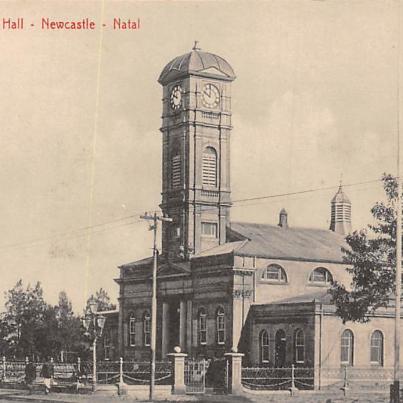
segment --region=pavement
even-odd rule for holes
[[[311,393],[300,393],[296,396],[290,396],[287,394],[273,394],[269,393],[259,394],[245,394],[241,396],[227,395],[192,395],[178,396],[172,395],[168,399],[154,400],[167,403],[173,402],[196,403],[275,403],[382,403],[389,403],[389,397],[384,395],[370,394],[359,396],[354,395],[346,397],[319,392]],[[106,395],[101,393],[86,395],[62,393],[51,393],[47,395],[37,392],[30,394],[26,391],[22,390],[6,389],[0,389],[0,403],[18,402],[37,403],[115,403],[122,402],[144,402],[149,401],[137,399],[133,396],[119,396],[115,394],[110,394]]]

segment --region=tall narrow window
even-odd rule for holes
[[[211,186],[216,187],[217,185],[217,154],[215,149],[211,147],[206,147],[203,153],[202,162],[202,181],[203,185]]]
[[[304,363],[305,345],[304,334],[303,330],[299,329],[295,332],[294,338],[295,360],[296,363]]]
[[[171,178],[172,188],[179,188],[181,185],[181,158],[179,154],[177,154],[172,157],[171,166]]]
[[[218,344],[224,344],[225,342],[225,315],[223,307],[219,307],[217,311],[216,320],[217,341]]]
[[[149,313],[147,311],[144,315],[143,323],[144,343],[145,346],[150,346],[151,340],[151,336],[150,338],[151,332],[151,318]]]
[[[268,363],[270,358],[269,354],[269,350],[270,346],[269,347],[270,342],[269,338],[269,334],[266,330],[262,330],[260,334],[260,362],[263,363]]]
[[[111,337],[109,332],[105,332],[103,340],[104,354],[104,358],[105,360],[109,360],[111,358],[110,355],[110,349],[111,345],[110,340],[111,342]]]
[[[135,326],[136,320],[134,314],[131,314],[129,320],[129,346],[135,346],[136,342],[136,335]]]
[[[377,330],[375,331],[374,331],[371,337],[371,341],[370,358],[371,363],[376,364],[383,365],[383,335],[381,331]]]
[[[198,322],[199,336],[199,341],[200,345],[205,345],[207,342],[207,329],[206,316],[207,318],[206,312],[204,308],[201,308],[199,312]]]
[[[354,338],[353,334],[350,330],[346,330],[342,333],[341,340],[341,363],[345,365],[353,365],[354,345]]]

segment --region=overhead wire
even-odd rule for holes
[[[88,235],[89,230],[93,234],[103,233],[107,231],[126,226],[131,226],[137,224],[143,223],[144,221],[140,219],[130,222],[112,226],[111,225],[137,217],[139,217],[144,211],[139,211],[129,215],[117,218],[113,220],[77,228],[69,231],[53,234],[47,237],[12,244],[0,245],[0,250],[12,248],[21,248],[34,246],[41,243],[51,241],[73,239]],[[233,200],[231,208],[247,207],[262,203],[253,203],[272,199],[312,193],[322,191],[332,190],[338,187],[338,185],[332,185],[334,186],[319,187],[297,191],[243,198]],[[351,187],[369,184],[378,183],[382,181],[382,179],[373,179],[375,180],[364,181],[347,184],[343,184],[343,187]],[[212,206],[202,211],[215,210],[217,206]],[[146,209],[149,211],[155,211],[156,207],[151,209]],[[93,231],[93,229],[97,229],[101,227],[101,231]]]

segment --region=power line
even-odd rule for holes
[[[130,219],[136,217],[138,217],[141,212],[139,212],[129,216],[118,218],[118,219],[106,222],[78,228],[66,232],[56,233],[50,236],[12,244],[1,245],[0,250],[12,248],[25,247],[33,246],[33,245],[57,239],[73,239],[88,235],[87,232],[95,228],[98,228],[103,226],[117,223],[121,221]],[[129,225],[137,224],[143,221],[138,220],[128,223],[123,223],[117,226],[101,229],[101,231],[91,231],[91,234],[96,234],[124,226]]]
[[[97,228],[113,224],[140,216],[144,211],[136,212],[128,216],[121,217],[114,220],[87,226],[77,228],[70,231],[54,234],[48,237],[46,237],[19,243],[4,245],[0,246],[0,250],[9,248],[28,247],[33,246],[36,244],[54,240],[58,238],[65,239],[74,239],[88,234],[88,231]],[[298,191],[275,194],[265,195],[247,198],[237,199],[232,201],[234,204],[239,203],[252,202],[266,200],[283,197],[288,197],[298,195],[330,190],[337,188],[338,184],[332,186],[320,187]],[[383,179],[373,179],[375,180],[364,181],[347,184],[343,184],[343,187],[351,187],[381,182]],[[137,220],[129,223],[123,223],[122,225],[106,228],[100,231],[91,231],[91,234],[96,234],[124,226],[138,224],[143,220]],[[251,206],[255,204],[254,203],[246,205],[233,205],[232,208]],[[217,209],[215,206],[204,210],[205,211]],[[153,211],[157,209],[147,209]],[[78,233],[84,231],[84,234]]]
[[[233,203],[238,203],[250,201],[254,201],[273,198],[290,196],[309,193],[320,191],[323,191],[335,189],[338,186],[330,186],[326,187],[323,187],[304,190],[300,191],[283,193],[281,194],[267,195],[248,198],[233,200]],[[373,180],[347,184],[343,184],[342,187],[349,187],[367,184],[374,183],[382,181],[382,179]]]

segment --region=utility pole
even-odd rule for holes
[[[150,359],[150,379],[149,400],[152,401],[153,399],[155,387],[155,372],[156,350],[156,342],[157,320],[157,269],[158,261],[157,238],[158,221],[173,222],[172,218],[162,216],[158,216],[156,212],[152,215],[146,213],[139,218],[153,222],[149,229],[153,231],[153,255],[152,290],[151,319],[151,328]]]
[[[401,333],[400,329],[401,321],[401,293],[402,259],[402,190],[400,161],[401,157],[400,150],[401,143],[400,138],[400,30],[400,0],[398,3],[398,19],[397,72],[397,91],[396,95],[397,101],[397,165],[396,169],[397,185],[396,218],[396,267],[395,290],[395,346],[394,369],[394,403],[400,403],[400,341]]]

